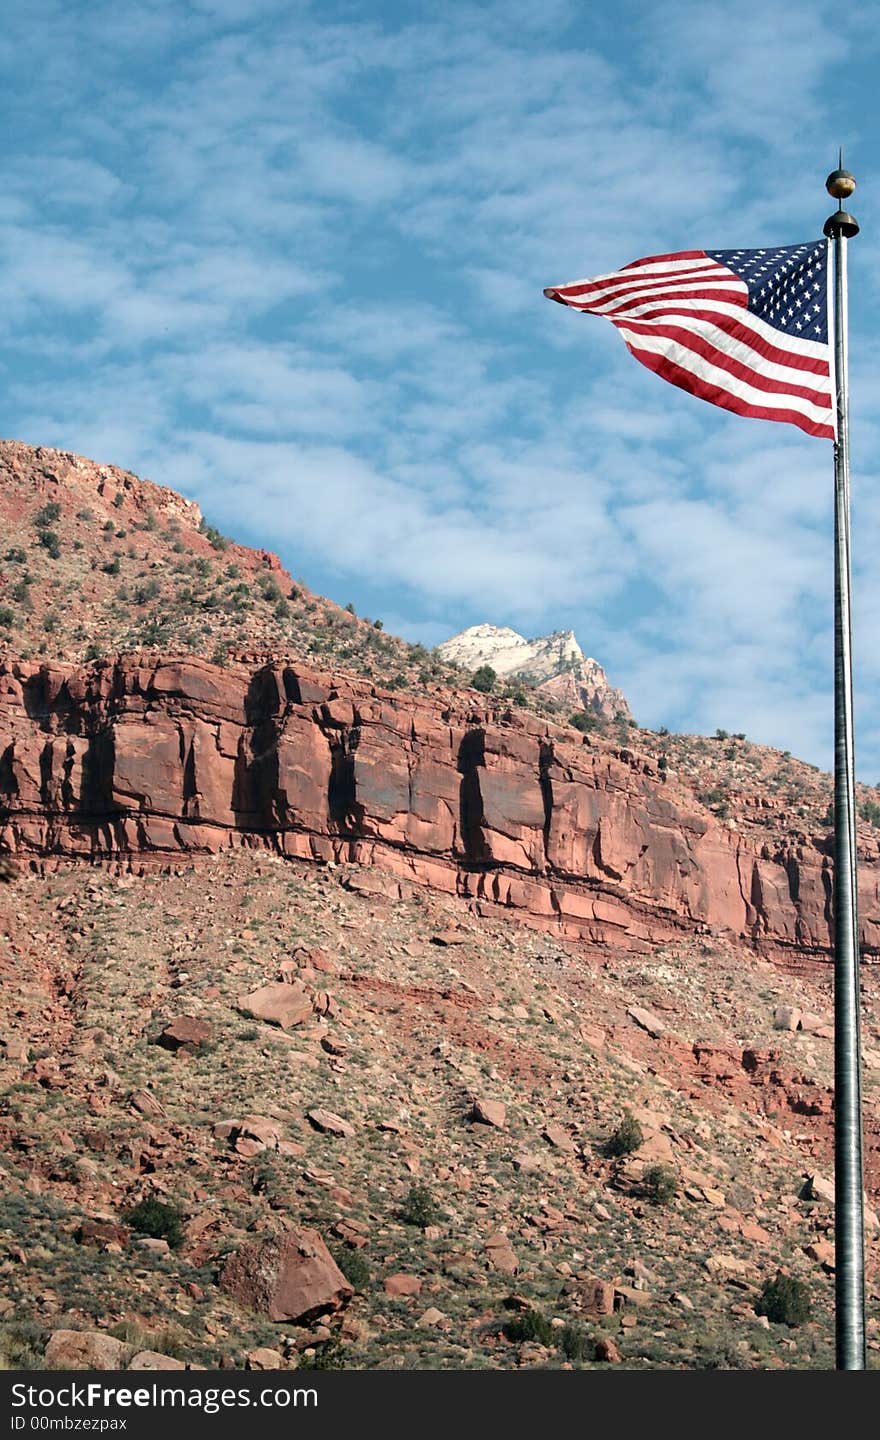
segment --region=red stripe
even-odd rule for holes
[[[662,325],[658,325],[652,316],[661,317],[666,324],[675,321],[686,327],[688,319],[693,318],[710,321],[734,340],[741,340],[765,359],[795,369],[823,376],[830,375],[829,362],[779,347],[748,327],[726,315],[704,310],[689,312],[688,316],[671,315],[665,310],[657,310],[627,322],[627,327],[645,334],[662,333]],[[616,316],[609,316],[611,322],[617,324]]]
[[[739,290],[724,291],[716,287],[711,290],[697,288],[688,290],[678,289],[668,293],[664,291],[653,292],[649,290],[629,293],[629,304],[642,304],[654,301],[692,299],[734,304],[740,308],[748,309],[748,296]],[[603,297],[602,305],[613,299],[613,295]],[[595,309],[593,313],[607,315],[607,311]],[[588,309],[590,307],[577,307]]]
[[[705,259],[710,258],[705,251],[699,250],[680,252],[668,253],[642,258],[622,267],[623,270],[628,270],[649,264],[670,261],[698,259]]]
[[[694,272],[671,271],[639,276],[629,275],[625,271],[615,272],[595,280],[577,282],[570,285],[557,287],[557,293],[567,296],[578,296],[605,289],[613,282],[625,283],[627,287],[635,289],[638,283],[648,290],[653,286],[662,287],[668,282],[695,283]],[[727,268],[716,264],[713,268],[705,267],[699,271],[699,279],[705,279],[722,277],[735,280],[746,290],[746,285]]]
[[[822,438],[834,439],[834,427],[814,421],[797,411],[772,408],[753,405],[728,391],[701,380],[677,365],[666,357],[638,351],[627,343],[627,347],[637,360],[658,375],[695,396],[740,415],[792,423],[807,433]]]
[[[703,337],[676,326],[645,326],[627,325],[628,329],[674,341],[713,364],[728,371],[732,376],[769,393],[785,394],[798,397],[820,406],[831,406],[830,386],[822,391],[811,389],[788,380],[779,380],[741,362]]]

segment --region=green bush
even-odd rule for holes
[[[11,628],[15,619],[15,613],[10,607],[0,607],[0,628],[7,629]]]
[[[27,559],[27,552],[20,547],[11,547],[6,553],[4,558],[7,562],[21,564],[26,563]]]
[[[569,722],[573,728],[583,733],[587,733],[595,730],[598,726],[599,721],[597,717],[585,711],[576,711],[570,717]]]
[[[115,508],[121,508],[124,503],[124,493],[121,491],[116,494],[113,503]]]
[[[370,1266],[360,1249],[352,1249],[348,1247],[337,1246],[332,1249],[333,1258],[347,1280],[357,1293],[365,1293],[369,1286],[372,1274]]]
[[[644,1140],[644,1134],[639,1123],[629,1111],[625,1115],[605,1144],[605,1154],[612,1158],[621,1157],[631,1154],[641,1146]]]
[[[35,515],[33,523],[39,529],[44,529],[49,527],[57,521],[61,515],[61,507],[59,503],[54,501],[49,501]]]
[[[213,549],[219,551],[226,551],[229,547],[230,541],[215,527],[209,524],[203,520],[200,526],[200,531],[208,540]]]
[[[438,1208],[430,1191],[424,1184],[413,1183],[410,1188],[400,1209],[400,1218],[406,1223],[423,1229],[428,1226],[437,1223],[440,1217]]]
[[[339,1337],[335,1335],[332,1338],[316,1346],[312,1355],[302,1355],[298,1366],[298,1370],[308,1370],[345,1369],[345,1347]]]
[[[56,559],[60,557],[61,552],[60,539],[58,535],[55,531],[43,529],[39,533],[39,543],[43,548],[47,550],[52,559]]]
[[[758,1315],[765,1315],[772,1323],[783,1323],[791,1327],[795,1327],[809,1320],[811,1315],[811,1305],[808,1288],[804,1282],[779,1270],[774,1280],[768,1281],[763,1284],[761,1295],[755,1305],[755,1310]]]
[[[554,1340],[554,1329],[541,1312],[531,1307],[517,1314],[503,1326],[503,1332],[506,1338],[514,1342],[535,1342],[547,1347],[553,1346]]]
[[[134,589],[132,599],[136,605],[141,606],[158,597],[161,591],[161,585],[156,579],[152,579]]]
[[[676,1174],[671,1166],[659,1164],[649,1167],[644,1173],[642,1179],[642,1186],[645,1193],[652,1203],[659,1205],[664,1205],[670,1203],[678,1193],[678,1183]]]
[[[482,693],[490,693],[493,689],[497,678],[496,673],[492,667],[488,665],[481,665],[473,674],[471,678],[472,687]]]
[[[122,1220],[138,1233],[155,1238],[165,1239],[171,1248],[178,1248],[184,1240],[183,1221],[183,1212],[177,1205],[164,1203],[149,1196],[136,1205],[122,1212]]]
[[[880,803],[869,799],[863,802],[858,808],[858,812],[861,817],[873,826],[880,827]]]
[[[592,1354],[593,1348],[588,1333],[583,1325],[576,1323],[568,1323],[557,1334],[557,1345],[562,1354],[571,1362],[582,1361]]]

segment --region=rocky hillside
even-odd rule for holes
[[[171,655],[195,653],[223,664],[228,655],[265,649],[319,659],[402,688],[444,682],[450,671],[424,650],[383,633],[381,620],[371,622],[309,591],[301,580],[294,581],[274,553],[239,545],[205,521],[198,506],[169,489],[122,470],[61,451],[4,440],[0,444],[0,519],[4,537],[0,553],[0,649],[17,658],[85,659],[150,646]]]
[[[463,671],[310,593],[269,554],[234,545],[173,492],[74,456],[8,443],[0,447],[0,496],[6,529],[0,667],[0,1248],[0,1365],[22,1368],[338,1367],[379,1368],[829,1368],[833,1274],[829,778],[793,758],[720,732],[712,738],[657,734],[545,690],[574,637],[552,637],[529,682],[502,670],[491,694],[470,688],[472,651]],[[880,834],[878,792],[859,787],[860,915],[864,948],[866,1175],[873,1210],[880,1192]],[[871,1210],[869,1347],[877,1358],[878,1232]],[[778,1275],[798,1314],[768,1308]]]
[[[438,655],[471,674],[483,666],[488,666],[504,679],[527,684],[540,695],[570,710],[582,709],[589,714],[610,721],[627,721],[631,718],[628,704],[621,691],[611,686],[604,671],[597,661],[584,655],[572,631],[561,631],[529,641],[511,628],[480,624],[468,628],[437,647]]]
[[[0,887],[0,1056],[3,1216],[0,1232],[0,1363],[19,1368],[343,1367],[358,1368],[808,1369],[832,1366],[831,1056],[828,976],[792,976],[718,936],[685,936],[633,956],[533,931],[407,882],[385,895],[363,866],[314,864],[246,851],[227,852],[197,869],[181,855],[169,873],[122,877],[80,869]],[[878,972],[866,971],[866,1138],[871,1205],[877,1207]],[[781,1272],[802,1287],[811,1311],[791,1325],[763,1313],[762,1291]],[[870,1362],[878,1357],[877,1230],[868,1237]]]

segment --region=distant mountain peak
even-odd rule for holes
[[[501,678],[527,681],[550,698],[574,708],[581,708],[604,718],[630,717],[629,706],[621,691],[611,686],[601,665],[594,659],[585,655],[572,630],[558,630],[548,635],[529,640],[510,627],[481,623],[466,629],[438,646],[438,652],[444,660],[471,671],[488,664]]]

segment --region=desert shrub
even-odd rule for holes
[[[765,1281],[759,1298],[755,1305],[755,1310],[758,1315],[765,1315],[772,1323],[783,1323],[794,1328],[810,1319],[811,1305],[808,1288],[804,1282],[780,1271],[773,1280]]]
[[[866,799],[858,808],[859,815],[865,820],[874,826],[880,827],[880,803],[870,799]]]
[[[217,528],[207,523],[203,520],[200,526],[200,531],[208,540],[213,549],[219,551],[224,551],[228,549],[230,542]]]
[[[161,586],[158,580],[152,579],[134,589],[132,598],[134,603],[139,606],[146,604],[151,600],[157,598],[161,591]]]
[[[629,1111],[625,1115],[606,1142],[604,1147],[606,1155],[613,1158],[629,1155],[638,1149],[644,1141],[643,1131],[639,1123]]]
[[[433,1196],[427,1186],[415,1182],[410,1188],[401,1206],[400,1218],[407,1224],[424,1228],[437,1222],[439,1218],[439,1212]]]
[[[152,1197],[148,1197],[123,1212],[121,1217],[124,1222],[139,1233],[151,1237],[166,1240],[171,1248],[175,1248],[181,1245],[184,1239],[183,1224],[183,1212],[178,1206],[159,1201]]]
[[[353,1249],[346,1246],[337,1246],[332,1249],[333,1258],[347,1280],[357,1292],[364,1293],[369,1286],[372,1274],[370,1266],[360,1249]]]
[[[496,673],[492,667],[488,665],[481,665],[473,674],[471,678],[471,683],[473,688],[483,693],[490,693],[494,687],[497,678]]]
[[[121,491],[116,494],[113,503],[115,508],[121,508],[124,503],[124,493]]]
[[[312,1355],[305,1354],[300,1358],[298,1370],[345,1369],[345,1347],[338,1336],[334,1336],[329,1340],[316,1346]]]
[[[61,553],[60,539],[56,531],[43,529],[39,533],[39,543],[43,548],[47,550],[52,559],[58,559]]]
[[[46,529],[56,522],[61,516],[61,507],[59,503],[54,501],[49,501],[35,514],[33,522],[36,528],[41,529]]]
[[[503,1327],[504,1336],[514,1342],[535,1342],[548,1347],[552,1346],[554,1341],[554,1330],[544,1315],[534,1308],[528,1308],[512,1317]]]
[[[672,1167],[667,1165],[654,1165],[645,1170],[642,1179],[642,1186],[647,1197],[655,1204],[662,1205],[670,1203],[675,1197],[678,1191],[678,1183],[676,1174]]]
[[[39,1323],[23,1320],[17,1320],[0,1325],[0,1369],[31,1370],[42,1369],[44,1364],[42,1357],[46,1335],[43,1327]]]
[[[569,722],[573,728],[583,733],[587,733],[596,729],[599,723],[597,717],[584,711],[576,711],[570,717]]]
[[[584,1326],[578,1323],[569,1323],[557,1332],[557,1345],[562,1354],[570,1361],[584,1361],[592,1352],[592,1348],[588,1334]]]
[[[104,572],[110,575],[116,575],[120,574],[121,564],[120,556],[116,555],[112,560],[105,562],[102,568]]]
[[[263,597],[266,601],[273,602],[280,602],[283,598],[283,593],[274,578],[266,577],[260,581],[260,589]]]
[[[27,560],[27,552],[20,547],[11,547],[5,554],[4,558],[8,563],[24,564]]]
[[[0,607],[0,628],[6,629],[10,629],[14,623],[15,615],[14,611],[10,607]]]

